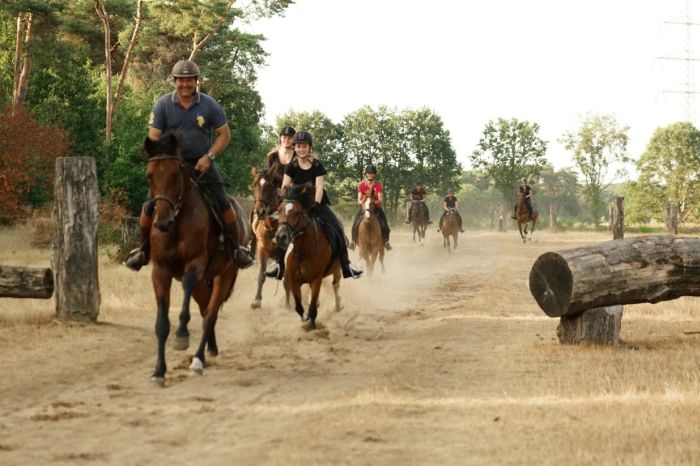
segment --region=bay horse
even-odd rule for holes
[[[533,207],[532,217],[530,216],[525,199],[525,195],[523,192],[519,192],[518,196],[519,200],[518,206],[516,212],[516,220],[521,238],[524,244],[527,241],[532,239],[532,234],[534,231],[536,222],[538,218],[538,211]],[[532,224],[528,234],[528,225],[530,221]]]
[[[304,320],[304,308],[302,303],[301,286],[309,283],[311,294],[304,329],[308,331],[318,328],[316,322],[318,307],[318,300],[323,279],[332,274],[332,285],[335,297],[335,311],[340,311],[342,307],[339,292],[341,273],[340,259],[334,252],[325,228],[310,212],[314,197],[314,187],[309,184],[302,184],[290,188],[279,207],[279,224],[275,237],[276,245],[286,252],[284,257],[285,263],[284,275],[288,282],[294,299],[296,312]],[[344,241],[343,237],[338,241]]]
[[[358,244],[360,257],[364,260],[367,265],[368,275],[372,276],[375,264],[378,258],[381,265],[382,274],[386,271],[383,262],[384,256],[384,243],[379,220],[375,209],[376,195],[373,190],[363,196],[362,207],[363,212],[358,231]]]
[[[157,339],[157,361],[152,380],[162,386],[165,382],[166,367],[165,354],[165,344],[170,331],[169,308],[172,279],[182,281],[184,294],[174,346],[176,350],[185,350],[189,345],[190,297],[194,298],[198,305],[203,319],[201,339],[189,369],[196,374],[203,374],[205,359],[204,352],[205,346],[210,356],[218,355],[215,327],[219,311],[232,292],[239,270],[228,247],[222,243],[221,233],[222,227],[207,203],[198,185],[192,178],[193,170],[180,156],[177,137],[171,134],[162,137],[159,141],[145,140],[144,149],[147,156],[147,175],[149,187],[155,206],[153,224],[150,235],[153,286],[157,303],[156,333]],[[249,241],[251,233],[250,225],[238,201],[229,197],[237,218],[238,238],[243,245]]]
[[[252,190],[255,204],[253,214],[257,216],[258,222],[254,232],[256,240],[256,248],[255,255],[260,265],[258,273],[257,290],[251,308],[256,309],[261,307],[262,295],[262,289],[267,277],[266,272],[269,259],[274,254],[275,246],[273,241],[278,225],[277,211],[281,201],[272,176],[264,170],[260,171],[255,167],[251,167],[251,173],[253,177]],[[282,282],[285,292],[285,303],[288,309],[290,306],[290,291],[287,279],[283,278]]]
[[[417,242],[422,245],[425,238],[425,234],[427,226],[427,219],[424,210],[427,208],[424,200],[411,200],[411,221],[413,232],[413,241],[416,242],[416,235],[418,238]]]
[[[447,248],[449,253],[451,253],[451,248],[457,249],[459,231],[459,227],[455,208],[449,208],[446,212],[441,222],[440,227],[443,237],[443,247]],[[450,241],[450,236],[452,236],[454,245],[452,247]]]

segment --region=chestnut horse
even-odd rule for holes
[[[201,341],[192,360],[190,371],[202,375],[205,361],[204,352],[206,346],[210,356],[218,355],[215,328],[219,310],[231,294],[238,274],[238,267],[232,258],[231,250],[222,243],[221,232],[222,228],[206,202],[199,187],[192,178],[194,170],[181,159],[177,146],[177,140],[174,135],[166,135],[156,142],[146,138],[144,148],[147,155],[147,177],[155,208],[153,224],[150,235],[152,266],[152,280],[157,303],[156,333],[158,342],[157,361],[152,380],[160,385],[165,383],[166,364],[165,357],[165,344],[170,331],[169,309],[172,279],[182,281],[184,293],[182,308],[176,333],[175,350],[185,350],[189,345],[190,298],[193,297],[199,306],[203,320]],[[237,216],[238,238],[244,244],[248,242],[251,234],[250,226],[240,205],[235,199],[229,198]]]
[[[516,221],[523,243],[532,239],[532,234],[534,231],[536,222],[538,218],[538,212],[534,208],[531,216],[530,215],[525,200],[525,196],[523,192],[519,192],[519,202],[516,213]],[[532,221],[532,223],[528,236],[528,223]]]
[[[427,226],[427,219],[424,210],[427,208],[424,201],[412,200],[411,203],[411,216],[410,220],[413,228],[413,241],[416,242],[416,236],[418,236],[418,242],[421,246],[425,238],[425,234]]]
[[[262,289],[267,277],[265,273],[267,268],[269,258],[273,255],[275,248],[273,241],[274,235],[278,227],[277,210],[281,201],[274,183],[273,177],[265,171],[259,171],[256,167],[252,167],[251,172],[253,179],[252,190],[255,204],[253,214],[257,216],[258,222],[254,232],[256,240],[256,258],[260,265],[258,275],[258,286],[251,308],[256,309],[261,307],[262,295]],[[283,284],[285,291],[285,305],[290,308],[290,293],[288,282],[284,277]]]
[[[309,213],[314,197],[314,189],[309,183],[292,187],[284,198],[279,208],[279,226],[275,236],[275,241],[278,247],[285,251],[285,277],[288,281],[295,303],[295,310],[304,320],[304,308],[302,303],[301,288],[302,284],[309,284],[311,295],[304,329],[308,331],[316,328],[316,323],[319,294],[324,277],[332,275],[332,285],[335,296],[335,310],[340,311],[342,307],[338,290],[342,274],[339,258],[334,252],[325,227]],[[338,238],[340,242],[345,238]]]
[[[358,244],[360,257],[364,260],[367,265],[369,276],[373,274],[375,262],[378,258],[381,265],[382,273],[384,273],[385,269],[383,261],[384,257],[384,243],[381,230],[380,223],[375,210],[376,196],[373,190],[363,197],[362,206],[363,211],[358,231]]]
[[[450,235],[452,236],[454,245],[451,247],[456,249],[458,242],[459,227],[455,208],[449,208],[446,212],[441,222],[440,228],[443,235],[443,247],[448,248],[448,253],[451,253]]]

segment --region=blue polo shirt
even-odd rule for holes
[[[216,100],[209,96],[200,92],[195,92],[191,105],[188,109],[184,109],[179,103],[179,98],[176,91],[161,97],[157,100],[152,110],[149,121],[149,125],[159,130],[176,132],[179,137],[179,143],[183,158],[187,160],[197,159],[208,152],[212,144],[215,129],[227,124],[227,120],[223,110]]]

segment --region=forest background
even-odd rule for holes
[[[408,194],[418,179],[428,187],[433,215],[438,214],[447,189],[454,187],[467,228],[487,227],[492,218],[492,206],[514,204],[520,178],[528,178],[536,193],[536,203],[546,223],[551,204],[557,205],[559,229],[597,227],[606,222],[611,197],[625,196],[625,222],[649,230],[664,221],[665,208],[671,203],[677,207],[681,227],[695,225],[700,215],[700,132],[690,123],[681,121],[653,131],[643,154],[634,160],[627,152],[629,127],[619,124],[613,115],[590,113],[581,117],[578,126],[561,135],[559,140],[570,154],[573,168],[555,169],[547,157],[548,142],[540,136],[540,124],[506,116],[484,122],[482,138],[469,156],[470,166],[461,166],[440,115],[428,107],[414,109],[362,106],[335,122],[319,111],[278,114],[274,127],[263,123],[264,103],[256,89],[257,73],[266,63],[265,37],[244,32],[244,25],[283,14],[292,2],[288,0],[148,0],[0,0],[0,224],[12,224],[29,216],[45,215],[52,203],[54,161],[60,156],[88,156],[96,159],[105,220],[138,213],[146,197],[145,160],[141,152],[151,108],[158,97],[173,90],[170,72],[176,60],[194,59],[202,71],[199,88],[223,105],[232,131],[232,142],[216,162],[233,195],[250,196],[250,166],[262,166],[266,154],[275,146],[279,129],[288,124],[314,134],[314,149],[328,170],[327,187],[335,209],[347,218],[355,212],[356,186],[369,162],[376,165],[385,188],[385,208],[392,223],[403,221]],[[290,109],[296,100],[305,98],[290,91]]]

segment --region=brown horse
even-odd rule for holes
[[[274,183],[273,177],[265,171],[259,171],[255,166],[250,170],[253,177],[252,190],[255,202],[253,214],[258,220],[255,228],[256,248],[255,254],[260,265],[258,275],[258,286],[251,308],[255,309],[261,307],[262,295],[262,289],[267,277],[265,273],[267,269],[268,261],[274,252],[275,246],[273,242],[274,235],[278,227],[277,210],[281,201]],[[285,291],[285,305],[290,308],[290,291],[288,283],[285,277],[283,284]]]
[[[231,294],[238,274],[238,267],[232,258],[231,251],[220,241],[221,227],[204,199],[198,186],[192,178],[192,168],[181,160],[175,136],[169,135],[157,142],[146,138],[144,148],[148,156],[147,173],[149,188],[155,204],[154,224],[150,236],[152,266],[152,280],[157,303],[156,333],[158,341],[157,361],[152,380],[162,386],[165,381],[166,366],[165,357],[165,344],[170,331],[169,309],[172,279],[182,281],[184,296],[176,334],[175,349],[184,351],[189,345],[190,297],[194,297],[203,318],[201,340],[189,370],[202,375],[205,361],[204,352],[206,346],[210,357],[218,354],[215,331],[215,326],[220,308]],[[237,217],[238,237],[241,242],[248,242],[251,234],[250,226],[240,205],[236,200],[230,198]]]
[[[275,236],[275,241],[278,247],[285,251],[285,270],[284,275],[288,281],[295,303],[295,310],[304,320],[304,308],[302,303],[301,288],[302,284],[309,284],[311,293],[305,330],[312,330],[316,328],[316,323],[319,294],[324,277],[332,275],[332,284],[335,297],[335,310],[340,311],[342,307],[338,291],[341,277],[341,268],[339,258],[335,255],[325,228],[317,219],[311,216],[309,211],[313,202],[314,188],[307,184],[292,187],[279,206],[279,226]]]
[[[524,192],[519,192],[519,203],[516,212],[516,221],[523,243],[532,239],[532,235],[534,231],[536,222],[538,218],[538,212],[534,208],[531,216],[530,215],[526,204]],[[532,224],[528,234],[528,223],[532,221]]]
[[[384,243],[381,230],[380,223],[375,210],[377,198],[373,190],[363,197],[362,206],[363,212],[358,231],[358,244],[360,257],[364,260],[367,265],[368,275],[372,276],[375,264],[378,258],[381,265],[382,274],[386,271],[383,262],[384,256]]]
[[[451,249],[450,236],[452,236],[454,245],[451,247],[456,249],[458,243],[459,227],[455,208],[449,208],[446,212],[441,222],[440,228],[443,235],[443,247],[447,248],[449,253],[451,253]]]
[[[411,216],[410,220],[412,225],[413,233],[413,241],[416,242],[416,236],[418,244],[422,245],[425,238],[425,234],[427,226],[427,218],[425,214],[425,209],[427,208],[424,201],[412,200],[411,203]]]

